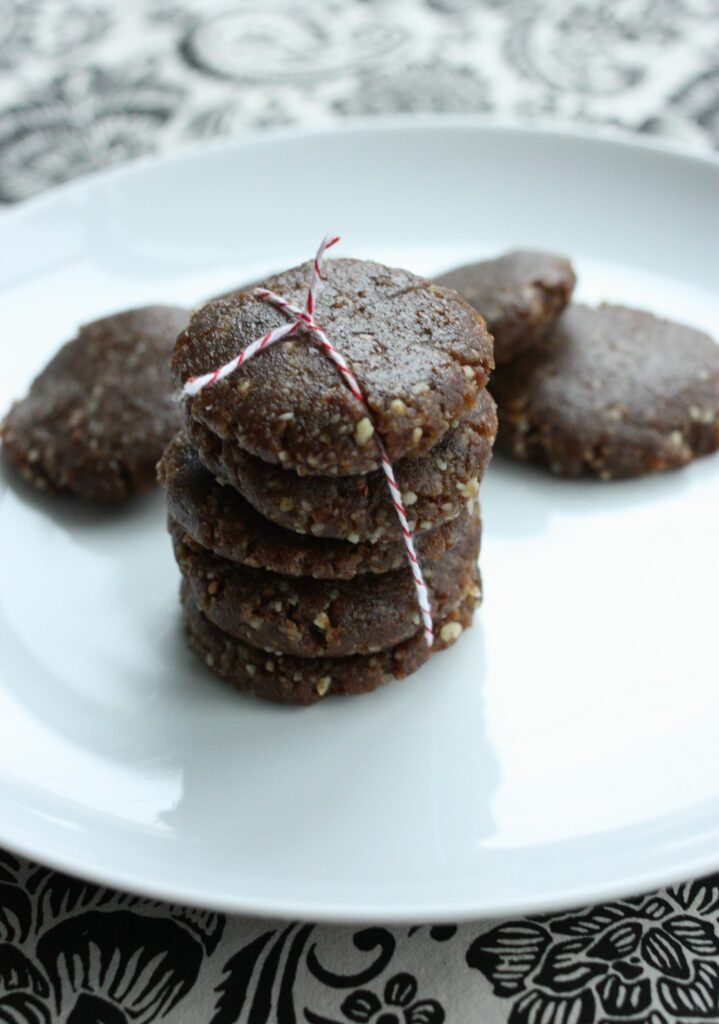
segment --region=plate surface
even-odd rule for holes
[[[679,473],[609,485],[561,481],[496,459],[483,486],[485,603],[471,632],[412,679],[358,699],[327,701],[309,711],[272,707],[238,696],[186,653],[178,622],[177,579],[158,494],[123,511],[97,512],[68,501],[44,502],[5,474],[0,484],[0,844],[71,872],[146,894],[228,910],[326,920],[447,920],[553,908],[631,892],[719,868],[719,692],[716,647],[719,460],[712,456]],[[429,273],[518,244],[569,252],[579,271],[581,299],[625,301],[718,332],[716,241],[719,236],[719,174],[709,161],[625,142],[443,121],[251,140],[149,161],[60,189],[0,218],[0,314],[4,332],[0,404],[4,408],[80,321],[151,300],[193,304],[213,292],[309,257],[326,227],[344,235],[339,254],[367,257]]]

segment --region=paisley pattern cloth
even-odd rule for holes
[[[323,125],[343,118],[397,112],[462,112],[586,125],[616,125],[707,149],[719,145],[719,0],[345,0],[0,0],[0,202],[12,203],[86,171],[193,140],[297,123]],[[330,928],[309,923],[252,921],[169,905],[92,886],[0,853],[0,1024],[269,1024],[681,1024],[719,1022],[719,876],[598,907],[514,921],[415,927]]]
[[[14,202],[84,172],[183,142],[290,124],[329,124],[341,118],[400,112],[477,112],[508,118],[619,126],[708,148],[719,144],[719,13],[716,0],[433,0],[121,0],[0,0],[0,202]]]

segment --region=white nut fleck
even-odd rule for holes
[[[423,434],[422,428],[418,427],[414,427],[411,437],[413,444],[418,444],[422,438]]]
[[[403,492],[402,497],[403,504],[406,506],[410,506],[416,503],[418,499],[416,493],[410,490]]]
[[[473,368],[467,365],[463,365],[463,373],[467,379],[474,380],[475,375]]]
[[[404,402],[400,399],[394,399],[390,404],[390,410],[393,414],[397,415],[401,415],[407,412],[407,408]]]
[[[321,630],[326,631],[330,626],[330,620],[325,612],[320,612],[313,620],[314,624]]]
[[[457,485],[457,489],[462,496],[466,499],[469,500],[476,497],[479,492],[479,483],[477,477],[471,477],[466,483],[458,482]]]
[[[442,641],[449,643],[454,642],[461,635],[463,628],[461,624],[457,622],[448,622],[441,627],[440,634]]]
[[[690,407],[689,412],[690,419],[694,422],[708,425],[715,421],[717,417],[717,413],[709,408],[703,409],[700,407],[694,405]]]
[[[350,543],[355,544],[359,543],[360,537],[358,533],[353,531],[348,534],[347,539]]]
[[[355,431],[355,440],[361,447],[367,443],[374,433],[374,426],[368,417],[364,417],[356,424]]]
[[[316,691],[321,698],[328,692],[331,684],[331,676],[322,676],[317,682],[315,687]]]

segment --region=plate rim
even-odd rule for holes
[[[499,919],[518,919],[535,915],[561,913],[635,897],[639,898],[668,887],[697,881],[719,870],[719,856],[708,866],[701,858],[675,871],[671,869],[642,872],[634,885],[631,880],[595,885],[590,897],[581,889],[570,889],[543,897],[482,901],[481,910],[465,901],[460,904],[449,901],[437,902],[423,910],[414,911],[403,904],[399,906],[363,904],[360,908],[347,904],[328,905],[299,900],[292,902],[284,899],[275,903],[266,898],[234,898],[218,893],[185,889],[158,881],[148,883],[137,876],[118,873],[89,864],[78,872],[77,862],[61,856],[41,854],[39,858],[32,843],[9,843],[2,838],[2,849],[28,860],[42,868],[62,873],[78,880],[142,898],[234,916],[252,917],[262,920],[298,920],[327,925],[345,926],[374,925],[384,926],[458,924]]]
[[[555,123],[541,118],[528,123],[520,119],[496,119],[480,114],[427,114],[417,115],[383,115],[354,117],[334,125],[297,125],[280,128],[248,130],[240,135],[180,144],[167,151],[152,153],[127,161],[97,169],[53,186],[36,195],[1,208],[0,225],[34,214],[63,196],[72,199],[74,194],[142,173],[164,164],[191,161],[207,154],[218,154],[289,141],[368,133],[386,134],[392,132],[462,130],[506,136],[521,136],[596,144],[672,157],[719,171],[719,153],[695,143],[659,137],[645,137],[619,126],[607,125],[579,128],[569,123]]]
[[[461,903],[428,899],[416,911],[406,905],[363,906],[316,904],[303,899],[292,901],[217,892],[144,878],[133,869],[125,872],[92,864],[89,857],[75,857],[44,848],[42,843],[19,835],[4,835],[0,818],[0,845],[10,852],[83,880],[149,898],[221,912],[270,919],[294,917],[326,924],[400,924],[458,922],[569,910],[585,905],[643,893],[705,875],[719,869],[719,856],[696,856],[677,866],[644,871],[639,878],[595,883],[589,896],[585,890],[562,889],[544,896],[473,900],[471,895]],[[69,201],[116,181],[143,175],[147,170],[229,152],[241,152],[277,143],[366,134],[449,132],[463,131],[489,135],[533,139],[570,141],[676,159],[719,173],[719,154],[673,140],[639,137],[627,129],[610,126],[586,128],[544,121],[500,120],[480,115],[427,114],[418,116],[394,115],[354,118],[338,124],[249,131],[234,137],[190,143],[85,174],[4,209],[0,218],[0,233],[60,201]]]

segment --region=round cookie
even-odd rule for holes
[[[328,260],[315,317],[353,369],[373,413],[369,418],[363,404],[352,396],[337,369],[306,334],[293,336],[268,348],[237,371],[187,399],[187,414],[220,437],[266,461],[306,474],[343,475],[366,473],[381,466],[380,453],[372,435],[377,428],[393,461],[407,455],[425,453],[468,412],[492,368],[492,341],[481,317],[456,295],[408,272],[358,260]],[[267,332],[288,322],[287,314],[246,292],[232,299],[208,303],[196,312],[176,343],[172,364],[177,384],[221,366]],[[266,286],[301,307],[305,301],[310,263],[269,279]]]
[[[382,573],[407,565],[406,549],[401,539],[386,545],[317,538],[283,529],[262,516],[232,487],[219,483],[203,465],[184,433],[178,433],[166,450],[158,466],[158,476],[165,489],[169,514],[197,544],[228,560],[286,575],[349,579],[362,572]],[[421,560],[435,560],[458,541],[465,526],[462,517],[458,516],[436,529],[417,534],[414,545]]]
[[[169,523],[177,562],[196,605],[217,628],[258,648],[305,657],[326,656],[335,657],[386,649],[410,637],[422,624],[410,567],[379,575],[365,574],[350,580],[318,580],[305,577],[290,577],[240,566],[220,558],[195,544],[176,523]],[[457,604],[476,564],[479,546],[479,518],[467,514],[462,538],[437,561],[422,564],[434,617],[440,619]]]
[[[371,691],[392,680],[404,678],[417,670],[432,654],[448,648],[472,623],[474,609],[481,602],[481,583],[477,568],[459,604],[438,623],[434,647],[428,649],[421,631],[389,650],[369,655],[356,655],[344,658],[299,658],[288,655],[269,654],[224,633],[212,624],[194,604],[184,582],[181,591],[184,623],[189,645],[213,673],[225,679],[240,690],[261,698],[287,704],[310,705],[328,695],[353,695]]]
[[[572,265],[564,258],[547,252],[518,250],[509,252],[498,258],[479,262],[460,267],[436,278],[436,283],[455,290],[483,316],[494,339],[494,358],[497,365],[510,361],[542,339],[570,300],[576,280]]]
[[[182,410],[175,397],[168,361],[177,335],[186,325],[189,313],[178,307],[152,306],[122,312],[80,327],[77,337],[64,345],[33,383],[26,397],[12,406],[2,426],[2,443],[23,477],[40,490],[53,493],[73,493],[87,499],[105,502],[120,501],[155,484],[155,464],[180,424]]]
[[[216,477],[231,484],[266,518],[287,529],[326,538],[385,544],[389,541],[401,541],[401,531],[382,471],[349,477],[302,476],[267,464],[249,455],[231,443],[225,443],[201,425],[191,422],[188,427],[190,439],[204,463]],[[477,494],[479,483],[490,460],[497,424],[495,404],[487,391],[483,389],[470,413],[425,456],[402,459],[394,465],[395,475],[404,500],[410,525],[419,538],[424,531],[431,530],[455,518]]]
[[[605,304],[595,308],[577,304],[568,307],[546,345],[497,370],[491,388],[498,404],[500,423],[498,447],[520,459],[541,463],[555,473],[573,476],[590,473],[604,479],[635,476],[685,465],[696,457],[719,448],[719,346],[703,332],[626,307]]]

